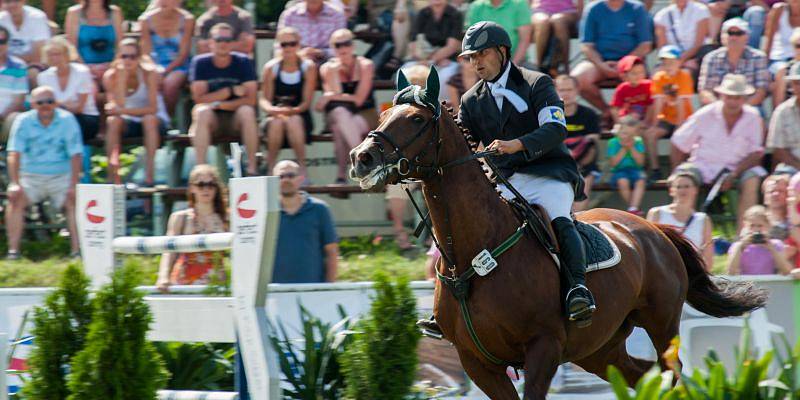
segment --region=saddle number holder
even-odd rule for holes
[[[493,258],[491,253],[485,249],[473,258],[471,263],[475,271],[478,275],[483,277],[487,275],[495,269],[498,265],[497,261]]]

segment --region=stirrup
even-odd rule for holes
[[[579,323],[584,322],[588,322],[583,326],[587,326],[590,324],[591,314],[597,309],[594,301],[593,296],[587,287],[581,284],[577,284],[568,291],[566,298],[566,306],[570,321],[575,321]],[[588,295],[586,298],[580,300],[585,300],[586,306],[574,312],[570,311],[570,300],[572,293],[577,290],[581,290]]]
[[[439,340],[443,339],[443,334],[433,316],[428,319],[422,319],[418,320],[416,324],[420,331],[424,336]]]

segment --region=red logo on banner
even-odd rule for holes
[[[238,215],[242,218],[247,219],[252,218],[256,214],[256,210],[239,207],[240,204],[248,200],[248,193],[244,193],[239,196],[237,203],[237,207],[236,207]]]
[[[97,200],[92,200],[88,202],[85,210],[88,221],[95,224],[99,224],[103,222],[105,219],[105,217],[99,215],[95,215],[90,213],[89,210],[90,209],[97,206]]]

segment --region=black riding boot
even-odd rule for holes
[[[583,242],[574,224],[569,218],[559,217],[552,221],[560,249],[560,258],[569,287],[565,303],[569,319],[576,322],[577,326],[582,328],[591,325],[591,316],[596,308],[592,294],[585,285],[585,279],[586,257]]]

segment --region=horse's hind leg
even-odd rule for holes
[[[663,356],[669,347],[673,338],[678,335],[681,315],[681,305],[677,308],[672,310],[658,309],[649,310],[647,309],[636,312],[632,315],[635,321],[646,330],[657,352],[659,364],[663,371],[667,369]]]
[[[607,373],[607,369],[608,365],[614,365],[621,373],[626,380],[629,386],[633,387],[641,377],[654,363],[631,356],[627,353],[625,340],[629,335],[632,330],[632,324],[628,320],[603,347],[593,354],[583,359],[573,362],[586,370],[597,375],[604,380],[608,380]]]
[[[511,380],[507,375],[504,369],[500,368],[494,369],[487,368],[481,361],[466,351],[458,351],[462,366],[469,377],[490,399],[511,400],[519,400],[518,394]]]

